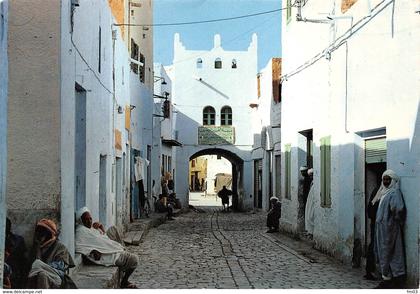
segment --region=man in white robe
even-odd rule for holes
[[[77,217],[80,222],[76,229],[76,234],[75,238],[76,242],[76,246],[75,251],[83,255],[94,264],[106,266],[119,266],[120,271],[124,273],[121,283],[121,288],[136,288],[136,285],[128,281],[129,276],[134,272],[138,264],[138,257],[135,255],[126,251],[122,241],[115,241],[110,239],[109,234],[112,238],[112,234],[119,236],[119,234],[115,234],[117,230],[109,230],[105,232],[102,224],[98,223],[92,223],[92,218],[89,211],[85,206],[77,212]]]

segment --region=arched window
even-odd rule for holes
[[[215,125],[215,111],[213,107],[209,106],[208,106],[204,108],[203,113],[203,125]]]
[[[221,58],[216,58],[215,63],[215,68],[217,69],[221,69],[222,67],[222,62]]]
[[[227,106],[224,106],[221,110],[221,125],[232,125],[232,111],[231,107]]]
[[[202,68],[203,66],[203,62],[201,58],[198,58],[196,62],[196,67],[198,68]]]
[[[235,69],[237,68],[237,62],[234,58],[232,61],[232,66],[231,67]]]

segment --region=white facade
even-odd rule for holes
[[[133,48],[133,41],[138,47],[138,61],[144,64],[139,67],[137,74],[131,67],[129,78],[130,80],[130,93],[131,105],[135,106],[131,113],[131,146],[132,150],[131,161],[132,168],[134,164],[134,157],[139,156],[149,161],[149,165],[146,172],[143,182],[145,193],[149,194],[151,189],[152,175],[156,169],[159,169],[159,162],[152,159],[152,153],[153,117],[152,115],[154,106],[153,95],[153,70],[153,27],[135,26],[128,26],[124,28],[127,33],[127,45],[130,51],[130,56],[132,60],[134,55]],[[127,4],[130,12],[129,21],[130,24],[136,24],[143,23],[148,24],[153,23],[153,8],[152,1],[148,0],[141,0],[134,2],[129,0]],[[138,209],[138,192],[137,185],[133,183],[133,171],[131,177],[132,187],[132,215],[138,217],[140,213]]]
[[[290,20],[284,12],[282,31],[283,59],[282,147],[291,144],[291,195],[285,195],[285,176],[282,177],[282,226],[288,230],[296,231],[297,196],[299,168],[305,162],[306,152],[305,140],[298,132],[313,129],[313,151],[314,185],[316,199],[314,240],[317,247],[325,250],[347,262],[357,257],[357,242],[365,246],[367,239],[365,232],[365,202],[367,198],[365,176],[365,140],[374,133],[386,135],[386,167],[394,170],[401,178],[401,188],[407,208],[407,221],[404,229],[409,284],[418,286],[419,252],[418,242],[419,232],[420,134],[418,64],[419,28],[418,5],[412,1],[357,1],[347,10],[341,10],[342,1],[335,0],[325,1],[308,1],[302,9],[302,17],[305,21],[296,21],[297,8],[292,8]],[[331,205],[320,206],[321,182],[320,139],[330,135],[331,145]],[[282,175],[287,173],[282,159]]]
[[[253,125],[254,141],[252,153],[252,158],[254,162],[253,175],[253,179],[254,193],[256,196],[254,207],[258,208],[269,209],[269,198],[273,196],[280,196],[280,191],[277,191],[276,178],[280,177],[280,170],[276,169],[275,161],[277,156],[281,155],[280,134],[281,106],[280,95],[277,81],[281,78],[278,73],[281,68],[281,59],[273,58],[267,64],[260,72],[256,78],[258,80],[259,88],[257,99],[252,103],[253,115]],[[276,99],[273,98],[276,91]],[[258,195],[258,190],[260,190],[260,195]]]
[[[115,21],[107,2],[85,1],[73,10],[73,28],[68,21],[71,17],[72,7],[70,3],[62,6],[61,47],[61,96],[62,114],[61,157],[62,199],[61,203],[62,223],[62,238],[66,245],[72,246],[74,230],[74,211],[85,205],[91,209],[93,219],[98,219],[106,225],[121,225],[128,220],[123,214],[128,200],[127,192],[129,185],[128,177],[129,165],[128,161],[129,151],[127,145],[129,141],[128,131],[125,127],[126,108],[130,109],[130,81],[129,54],[119,28],[111,27]],[[75,125],[78,118],[77,113],[83,112],[81,101],[76,98],[81,94],[86,102],[85,116],[86,124],[86,148],[78,149]],[[85,174],[86,184],[85,199],[80,201],[74,199],[77,178],[82,168],[77,167],[77,158],[85,151]],[[118,140],[118,131],[122,139]],[[121,147],[116,149],[118,142]]]
[[[170,172],[173,177],[176,172],[175,164],[176,158],[176,153],[175,149],[178,143],[176,138],[177,134],[174,125],[175,118],[176,113],[172,103],[172,86],[171,67],[165,67],[155,62],[154,67],[155,82],[154,85],[154,120],[153,134],[154,144],[154,151],[155,162],[157,163],[156,167],[153,171],[152,177],[155,182],[157,192],[161,193],[160,179],[166,172]],[[169,101],[169,117],[164,117],[163,106],[165,100]]]
[[[8,67],[7,44],[8,20],[8,1],[1,0],[0,3],[0,138],[2,138],[0,142],[0,227],[5,229],[6,207],[6,189],[7,167],[7,112],[8,90]],[[5,234],[5,230],[2,230],[0,234],[0,252],[4,252]],[[0,261],[0,283],[3,283],[3,254],[1,254]]]
[[[146,56],[144,83],[139,81],[139,76],[132,73],[127,28],[116,24],[126,23],[129,1],[82,1],[77,5],[69,1],[49,1],[48,5],[42,6],[36,1],[31,5],[14,1],[10,7],[10,19],[22,25],[9,30],[9,85],[11,101],[9,105],[8,148],[14,152],[9,154],[8,171],[11,179],[8,183],[8,214],[17,233],[22,234],[30,246],[34,221],[44,217],[52,218],[59,224],[61,233],[60,238],[70,251],[74,253],[74,233],[75,211],[85,205],[90,208],[93,218],[108,227],[112,225],[124,226],[130,221],[130,192],[131,188],[130,159],[132,147],[141,151],[151,144],[152,108],[153,103],[151,86],[153,78],[152,56]],[[138,37],[143,40],[148,52],[152,52],[152,29]],[[151,1],[146,1],[142,13],[152,15]],[[150,114],[147,125],[145,115]]]
[[[196,156],[198,151],[205,150],[203,155],[214,154],[227,151],[225,158],[233,160],[239,175],[234,181],[238,183],[237,187],[238,201],[238,208],[249,208],[251,204],[250,198],[243,196],[252,194],[251,176],[251,170],[250,151],[252,146],[251,121],[251,110],[248,105],[251,101],[255,99],[256,85],[255,77],[257,72],[257,36],[253,34],[251,43],[246,51],[226,51],[222,48],[219,34],[214,36],[214,48],[208,51],[187,50],[182,43],[179,34],[175,34],[174,45],[173,78],[173,102],[177,111],[176,116],[175,127],[179,134],[178,140],[184,145],[177,149],[176,160],[177,173],[176,178],[177,193],[186,205],[188,192],[188,163],[192,156]],[[221,126],[221,108],[228,105],[232,110],[232,125],[235,134],[234,144],[198,145],[198,130],[203,124],[203,109],[208,106],[214,107],[215,113],[214,125]],[[220,68],[215,68],[215,62],[219,57],[222,64]],[[237,68],[232,68],[232,61],[236,62]]]

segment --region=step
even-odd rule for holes
[[[117,289],[119,284],[119,272],[118,267],[114,266],[108,267],[97,265],[81,265],[78,271],[74,273],[71,277],[79,289]]]

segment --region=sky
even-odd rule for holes
[[[271,57],[281,57],[281,11],[273,13],[233,20],[211,23],[176,26],[154,26],[154,61],[166,65],[172,64],[173,58],[173,39],[175,33],[180,33],[180,38],[184,46],[189,50],[210,50],[213,46],[213,36],[217,33],[221,35],[222,48],[226,50],[247,50],[254,32],[258,35],[258,70],[264,68]],[[154,24],[188,22],[227,18],[273,10],[281,8],[281,0],[154,0]]]

